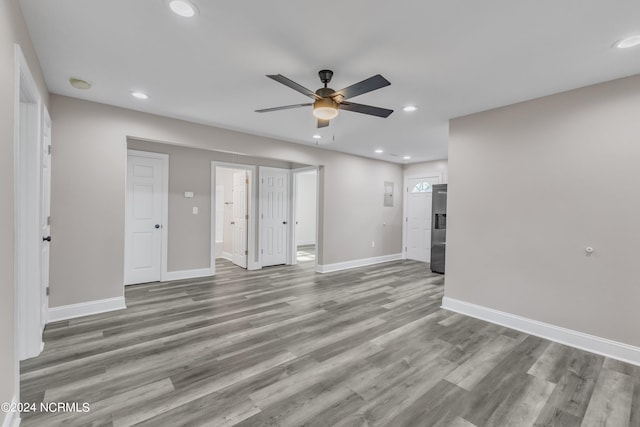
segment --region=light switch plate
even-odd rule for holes
[[[185,192],[184,194],[185,198],[192,198],[194,197],[194,193],[192,192]]]

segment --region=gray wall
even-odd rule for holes
[[[640,347],[640,322],[638,272],[640,225],[640,76],[634,76],[452,120],[450,124],[447,257],[445,296]],[[595,247],[595,252],[589,256],[584,253],[587,246]]]
[[[48,104],[48,92],[17,0],[3,0],[0,4],[0,200],[0,237],[0,297],[0,402],[10,402],[17,390],[14,390],[15,377],[14,372],[14,278],[13,274],[14,264],[14,147],[14,91],[15,77],[14,44],[18,43],[22,49],[44,102]],[[5,413],[0,413],[0,425],[5,417]]]
[[[315,244],[316,236],[316,216],[317,204],[316,200],[317,190],[317,172],[310,173],[300,173],[297,177],[296,219],[296,233],[295,235],[297,244]]]
[[[52,234],[56,237],[51,249],[51,307],[120,296],[123,294],[124,219],[124,188],[127,139],[165,142],[174,145],[225,152],[232,156],[240,154],[276,160],[284,160],[298,164],[321,165],[321,186],[326,193],[321,211],[324,226],[319,240],[325,245],[318,258],[320,265],[398,253],[401,253],[401,200],[397,200],[394,208],[382,208],[384,181],[401,183],[403,168],[399,165],[187,122],[60,96],[52,94],[53,142],[55,146],[52,173]],[[377,241],[375,248],[371,248],[371,240]]]
[[[168,240],[168,272],[205,268],[210,267],[211,203],[211,161],[232,162],[253,165],[266,165],[276,167],[290,168],[288,162],[243,156],[158,143],[129,139],[128,146],[131,149],[169,154]],[[231,185],[225,189],[225,199],[231,199]],[[194,192],[194,198],[184,198],[185,191]],[[196,216],[191,212],[194,205],[200,209]]]
[[[442,183],[448,183],[448,160],[437,160],[435,161],[431,161],[411,164],[405,165],[404,170],[404,176],[408,177],[433,174],[440,173],[442,176]]]

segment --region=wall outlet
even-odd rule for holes
[[[375,247],[375,241],[373,241],[372,240],[371,245],[372,248]]]
[[[192,208],[192,212],[195,216],[196,215],[199,213],[199,208],[195,206]]]

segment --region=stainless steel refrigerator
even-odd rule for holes
[[[433,186],[432,194],[431,251],[431,259],[430,266],[432,272],[440,273],[444,274],[445,270],[446,234],[447,191],[447,184],[437,184]]]

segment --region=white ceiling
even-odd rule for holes
[[[448,119],[455,117],[629,75],[640,73],[640,47],[624,50],[610,48],[617,39],[640,32],[640,0],[403,0],[389,1],[367,0],[254,0],[194,0],[201,13],[190,20],[173,14],[162,0],[20,0],[50,92],[314,146],[313,133],[322,134],[321,147],[402,163],[404,154],[412,156],[411,162],[447,158]],[[392,85],[357,97],[352,101],[396,110],[387,120],[345,111],[326,128],[317,131],[310,107],[262,114],[254,109],[309,102],[308,98],[267,78],[265,74],[281,74],[313,90],[321,86],[316,72],[325,67],[335,72],[331,87],[337,90],[380,72]],[[75,90],[67,80],[74,75],[94,84],[90,91]],[[151,98],[143,101],[130,97],[132,89],[147,92]],[[415,104],[420,109],[412,114],[401,111],[406,104]],[[386,150],[381,156],[372,153],[377,147]]]

